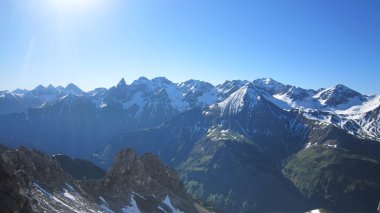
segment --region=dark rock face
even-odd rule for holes
[[[163,162],[157,157],[151,154],[144,154],[141,158],[137,156],[136,152],[130,149],[125,150],[121,150],[117,156],[110,170],[104,180],[104,183],[120,181],[128,184],[122,184],[127,187],[132,186],[130,185],[140,187],[146,191],[151,192],[157,192],[157,195],[163,193],[169,189],[174,191],[182,196],[186,196],[186,193],[180,180],[174,170],[163,164]]]
[[[151,154],[146,154],[139,158],[133,150],[122,150],[116,158],[115,163],[105,177],[99,180],[91,179],[77,180],[82,178],[82,174],[90,178],[97,167],[88,162],[74,160],[62,155],[52,157],[39,151],[21,148],[4,152],[0,156],[0,212],[82,212],[86,211],[97,212],[111,211],[116,212],[127,212],[134,209],[144,213],[159,212],[163,209],[167,212],[181,211],[186,212],[209,212],[198,205],[197,207],[200,211],[195,208],[194,201],[188,197],[176,172],[165,165],[155,156]],[[79,174],[75,169],[82,169]],[[72,176],[79,175],[77,179]],[[89,171],[91,174],[84,174]]]
[[[28,179],[24,179],[24,175],[21,171],[15,174],[13,170],[9,169],[5,162],[1,158],[0,163],[0,212],[32,212],[31,201],[30,197],[26,194],[27,192],[26,188],[30,183]]]
[[[59,163],[50,157],[50,156],[39,151],[33,151],[23,147],[21,147],[13,151],[9,151],[2,154],[2,158],[9,168],[18,171],[22,171],[29,176],[29,179],[42,183],[49,189],[54,189],[59,186],[63,185],[67,182],[74,182],[73,178],[63,171],[59,165]]]
[[[347,102],[349,98],[357,97],[361,97],[363,95],[341,84],[339,84],[331,88],[326,90],[322,92],[321,91],[320,97],[323,101],[324,100],[327,105],[335,106]]]
[[[286,92],[286,95],[290,98],[294,100],[302,100],[313,95],[315,92],[316,91],[310,90],[306,90],[301,88],[297,88],[293,86]]]
[[[114,209],[121,209],[125,203],[125,198],[131,197],[135,193],[147,199],[156,200],[164,200],[165,196],[169,196],[171,201],[177,204],[183,212],[196,212],[196,209],[194,208],[192,199],[187,195],[183,185],[176,172],[167,166],[157,157],[151,154],[145,154],[139,158],[136,152],[130,149],[125,150],[121,150],[117,155],[114,162],[106,176],[99,181],[86,183],[87,191],[91,191],[91,194],[99,196],[103,196]],[[149,212],[155,212],[156,205],[141,205]],[[135,200],[139,203],[138,199]]]

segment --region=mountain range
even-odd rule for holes
[[[380,130],[379,120],[380,95],[364,95],[343,85],[315,90],[286,85],[269,78],[246,81],[240,80],[228,81],[216,86],[206,82],[196,80],[174,83],[163,77],[151,79],[141,77],[129,85],[123,79],[115,86],[108,89],[98,88],[86,93],[71,83],[66,87],[40,86],[30,91],[25,90],[5,91],[0,92],[0,142],[12,147],[22,145],[43,150],[51,154],[61,153],[74,157],[84,158],[112,171],[112,161],[121,148],[133,148],[140,154],[150,152],[155,154],[171,167],[177,170],[185,184],[186,189],[192,196],[227,212],[301,212],[309,209],[324,208],[339,212],[372,212],[380,199]]]

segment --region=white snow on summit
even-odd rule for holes
[[[249,108],[252,109],[252,108],[260,99],[260,95],[253,89],[251,84],[247,84],[232,94],[226,99],[223,101],[218,103],[217,105],[221,108],[221,112],[224,113],[227,111],[230,114],[236,114],[242,110],[245,106],[245,104],[249,103]]]

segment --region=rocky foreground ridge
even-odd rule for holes
[[[184,212],[208,212],[193,201],[187,194],[176,172],[167,166],[158,158],[151,154],[145,154],[140,157],[131,149],[124,149],[119,152],[111,169],[98,180],[91,177],[98,177],[100,173],[93,169],[94,165],[88,162],[82,164],[77,168],[93,168],[87,171],[96,171],[92,174],[88,173],[87,178],[77,179],[70,172],[75,170],[75,165],[66,158],[48,155],[42,152],[21,147],[13,150],[7,150],[3,147],[0,157],[0,212],[129,212],[163,212],[167,213]],[[67,169],[70,164],[71,171]]]

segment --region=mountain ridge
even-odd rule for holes
[[[0,209],[5,212],[11,212],[20,210],[24,212],[56,212],[60,211],[69,212],[134,212],[205,212],[209,212],[198,203],[196,208],[194,202],[186,193],[175,171],[166,166],[156,157],[151,154],[146,154],[140,157],[131,149],[120,151],[116,157],[113,168],[102,177],[90,179],[74,178],[70,170],[63,169],[62,159],[57,159],[39,151],[21,147],[15,150],[10,149],[0,154],[0,170],[2,177],[0,197],[2,197]],[[88,163],[78,162],[82,168],[90,168],[95,166]],[[9,178],[13,177],[13,181]]]
[[[370,176],[378,177],[376,171],[370,168],[377,168],[380,154],[380,96],[367,96],[341,85],[319,90],[312,90],[286,85],[269,78],[250,81],[227,81],[222,84],[215,86],[206,82],[191,80],[180,83],[174,83],[164,77],[149,79],[142,77],[128,85],[123,78],[116,86],[109,89],[100,88],[87,93],[75,94],[60,93],[52,98],[44,93],[39,97],[30,95],[25,91],[18,95],[7,92],[0,93],[23,101],[22,97],[37,97],[39,101],[46,100],[45,104],[35,107],[26,107],[25,111],[0,115],[0,140],[9,146],[26,145],[37,148],[52,154],[57,152],[90,160],[107,169],[111,164],[112,158],[121,148],[134,148],[139,155],[150,151],[180,173],[186,189],[194,197],[228,212],[234,211],[247,212],[257,211],[262,212],[275,211],[296,212],[316,208],[325,208],[338,211],[348,210],[340,208],[340,203],[347,202],[346,207],[365,212],[370,210],[376,198],[364,196],[360,190],[370,191],[374,195],[379,195],[378,183],[373,181]],[[353,165],[362,165],[363,171],[359,173],[349,170],[351,165],[344,164],[345,160]],[[328,175],[352,182],[352,188],[344,188],[345,182],[335,182]],[[306,165],[301,161],[307,156],[314,160]],[[309,182],[312,182],[322,190],[316,190]],[[355,198],[355,193],[362,194],[361,198]],[[341,198],[336,198],[338,192],[343,194]],[[270,203],[274,200],[280,200],[275,205]],[[327,181],[336,184],[321,184]],[[354,198],[358,201],[349,203]],[[370,189],[371,183],[375,189]],[[350,192],[339,191],[343,189]]]

